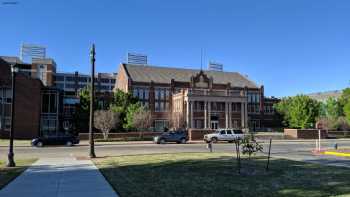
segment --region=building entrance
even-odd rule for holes
[[[213,129],[218,129],[219,121],[218,116],[211,116],[210,124],[210,128]]]

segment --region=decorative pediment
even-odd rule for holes
[[[194,76],[191,77],[191,83],[193,88],[210,88],[211,84],[211,80],[202,70]]]

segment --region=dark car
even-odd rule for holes
[[[78,137],[71,135],[64,135],[60,136],[50,136],[40,137],[33,139],[31,143],[33,147],[34,146],[41,147],[45,145],[61,145],[72,146],[75,144],[79,144],[80,141]]]
[[[168,142],[185,143],[186,143],[188,139],[186,131],[178,130],[179,131],[174,131],[166,132],[158,136],[155,136],[154,138],[154,142],[158,144],[162,144]]]

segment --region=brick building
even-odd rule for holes
[[[75,72],[74,74],[68,73],[56,73],[56,64],[54,60],[49,58],[37,59],[32,59],[31,63],[26,63],[17,57],[0,56],[0,137],[7,137],[9,133],[11,124],[11,105],[12,101],[11,72],[11,65],[15,65],[19,70],[16,77],[16,89],[14,121],[15,138],[22,139],[30,139],[39,136],[50,136],[65,132],[64,128],[64,124],[68,124],[72,127],[74,114],[79,103],[79,91],[90,83],[90,76]],[[102,73],[96,74],[96,92],[97,100],[100,106],[106,106],[111,97],[112,90],[114,87],[116,74]],[[87,131],[86,127],[83,132]]]
[[[40,129],[41,105],[41,92],[44,86],[40,80],[34,79],[30,77],[24,73],[18,73],[16,79],[16,92],[14,116],[14,129],[16,138],[30,138],[39,135]],[[0,58],[0,137],[7,137],[9,133],[11,125],[11,102],[12,104],[11,68],[9,63]],[[26,66],[28,65],[18,64],[20,66]]]
[[[119,67],[117,79],[115,88],[126,92],[130,92],[141,101],[142,104],[151,110],[155,130],[163,130],[164,127],[175,126],[184,126],[188,128],[208,129],[225,128],[248,128],[256,130],[281,126],[272,107],[273,103],[278,102],[278,99],[269,99],[264,97],[264,86],[258,87],[255,83],[237,72],[226,72],[220,71],[185,69],[144,65],[136,65],[123,63]]]

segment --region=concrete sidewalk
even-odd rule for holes
[[[115,197],[117,195],[109,184],[93,163],[89,160],[77,160],[73,157],[68,157],[64,158],[48,158],[38,160],[22,174],[0,191],[0,197],[39,197],[43,196],[58,197],[94,197],[98,196],[109,197]]]

